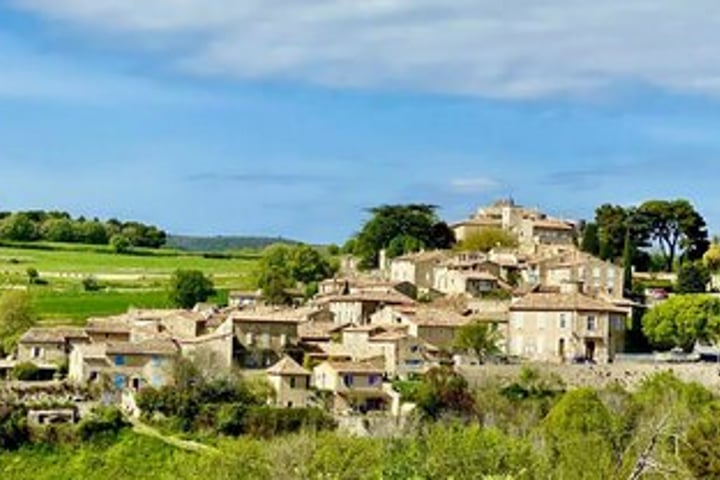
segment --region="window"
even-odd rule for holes
[[[380,380],[380,376],[378,375],[369,375],[368,382],[368,383],[370,386],[374,386],[378,384]]]
[[[290,377],[290,382],[289,380],[290,386],[290,388],[296,388],[296,378],[294,377]]]
[[[561,329],[565,329],[567,326],[567,321],[566,314],[564,313],[560,313],[559,318],[559,328]]]
[[[156,367],[160,366],[161,362],[161,360],[159,356],[157,355],[153,355],[151,358],[151,362],[152,366]]]
[[[353,377],[351,374],[347,374],[343,376],[343,382],[345,386],[350,387],[352,386],[353,382]]]
[[[245,341],[246,345],[251,346],[253,345],[254,341],[254,336],[252,332],[247,332],[245,335]]]
[[[538,328],[542,330],[546,328],[546,319],[544,315],[542,314],[539,315],[537,325],[538,323]]]
[[[594,331],[596,328],[596,320],[595,316],[591,315],[590,314],[587,318],[587,330],[590,331]]]
[[[116,374],[114,377],[113,383],[117,389],[121,389],[125,388],[126,384],[126,378],[125,376],[120,374]]]
[[[40,358],[42,355],[42,348],[38,347],[32,347],[32,357],[35,358]]]
[[[114,358],[114,364],[117,366],[121,366],[125,365],[125,356],[123,355],[116,355]]]

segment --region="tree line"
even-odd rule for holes
[[[135,221],[121,221],[113,218],[103,222],[97,218],[89,219],[81,216],[74,218],[67,212],[55,211],[39,211],[5,212],[0,212],[0,240],[27,242],[41,241],[103,245],[114,243],[137,247],[160,248],[166,243],[167,233],[155,226]]]

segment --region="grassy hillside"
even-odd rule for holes
[[[166,245],[168,248],[172,248],[190,251],[212,252],[247,249],[261,249],[272,244],[279,243],[294,244],[299,242],[280,237],[244,236],[222,236],[208,237],[177,235],[168,235]]]
[[[107,247],[70,244],[33,243],[29,244],[0,244],[0,289],[17,288],[29,288],[33,296],[38,314],[45,320],[55,323],[80,322],[89,316],[121,313],[130,306],[141,307],[167,307],[167,283],[170,276],[176,269],[198,269],[212,277],[219,294],[215,301],[224,302],[229,289],[243,289],[252,287],[252,273],[260,252],[249,250],[221,254],[213,253],[197,253],[166,249],[159,250],[139,249],[130,254],[124,255],[115,254]],[[94,276],[104,288],[99,292],[84,292],[81,281],[88,276]],[[31,268],[37,270],[44,284],[27,286],[27,270]]]

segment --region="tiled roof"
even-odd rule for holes
[[[231,313],[229,317],[236,323],[272,322],[281,323],[298,323],[308,320],[306,319],[317,310],[310,307],[303,307],[294,309],[291,308],[278,310],[274,309],[239,310]]]
[[[328,361],[326,363],[339,373],[349,372],[350,373],[357,373],[382,374],[384,369],[369,362],[360,362],[350,361],[346,362]]]
[[[289,356],[284,356],[281,360],[266,370],[267,374],[274,375],[302,375],[309,376],[311,373],[300,365]]]
[[[415,252],[407,254],[394,258],[393,261],[403,261],[422,262],[433,261],[437,262],[442,261],[448,259],[451,255],[448,251],[440,250],[430,250],[426,251]]]
[[[129,319],[123,315],[117,316],[93,318],[88,319],[85,329],[88,332],[115,333],[129,333],[131,328]]]
[[[87,344],[75,346],[74,348],[80,351],[83,358],[88,359],[106,359],[106,351],[107,345],[104,343],[97,343],[95,344]]]
[[[147,340],[138,342],[126,342],[108,343],[106,349],[107,354],[112,355],[116,354],[135,355],[173,355],[177,353],[178,349],[176,345],[171,341],[167,340]]]
[[[88,337],[84,329],[76,327],[34,327],[25,332],[20,339],[20,343],[63,343],[68,339],[74,338],[87,339]]]
[[[368,291],[366,292],[361,292],[344,295],[333,295],[324,298],[320,301],[324,303],[343,302],[371,302],[391,304],[405,304],[410,305],[416,302],[412,299],[402,294],[394,292],[376,292]]]
[[[502,225],[502,221],[499,219],[478,217],[474,217],[469,219],[463,220],[450,225],[451,227],[466,226],[478,226],[499,227]]]
[[[625,310],[602,300],[594,298],[578,293],[530,293],[525,296],[513,302],[510,307],[510,311],[587,311],[610,312],[625,313]]]
[[[557,219],[552,219],[549,218],[545,219],[533,220],[533,227],[536,228],[547,229],[560,230],[564,230],[569,231],[575,228],[568,222]]]
[[[330,338],[331,334],[342,329],[345,325],[338,325],[333,322],[317,321],[312,321],[299,324],[298,329],[298,335],[301,339],[324,338]]]
[[[451,327],[456,326],[461,326],[468,323],[472,320],[452,310],[422,307],[417,309],[414,313],[408,315],[412,322],[421,326],[447,326]]]

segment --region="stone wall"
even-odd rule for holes
[[[711,389],[720,391],[720,365],[713,363],[656,363],[618,362],[613,364],[595,365],[563,365],[538,363],[522,365],[487,365],[458,367],[458,371],[466,377],[472,386],[477,386],[489,380],[496,380],[511,379],[518,376],[524,366],[535,368],[543,372],[558,375],[568,387],[581,387],[585,386],[600,388],[616,383],[630,390],[635,389],[642,380],[656,373],[670,371],[683,381],[700,383]]]

